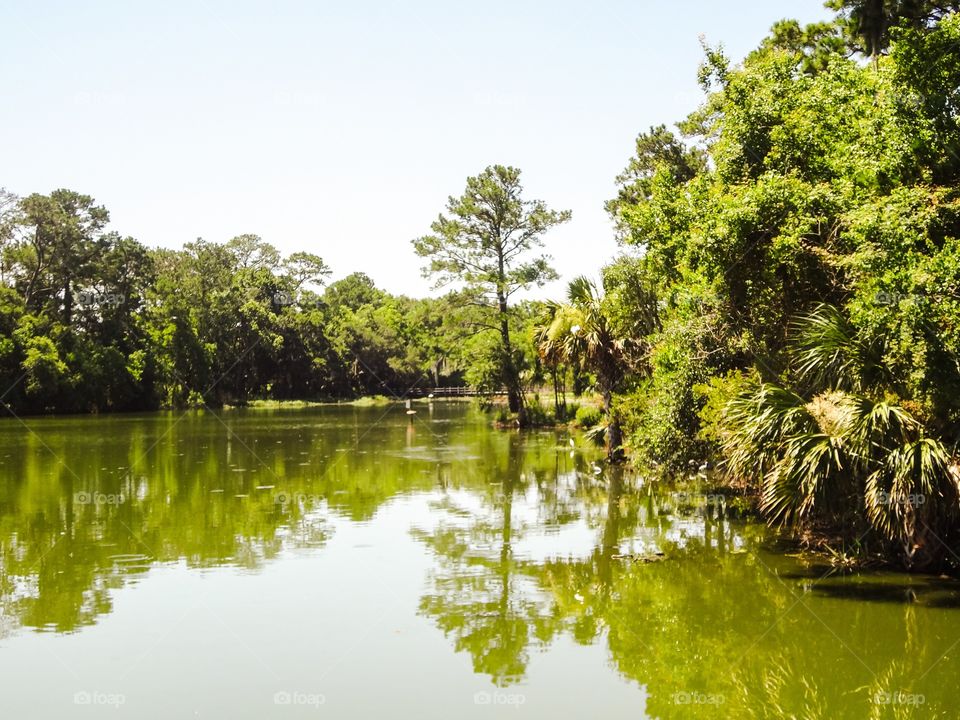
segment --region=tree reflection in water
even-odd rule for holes
[[[511,445],[500,493],[492,488],[481,498],[447,495],[441,503],[448,515],[431,530],[417,529],[414,534],[435,554],[438,562],[420,607],[452,641],[455,649],[471,655],[474,669],[499,686],[522,682],[533,650],[545,648],[562,632],[584,645],[603,641],[618,672],[648,689],[647,711],[654,717],[826,718],[831,717],[949,717],[953,693],[925,675],[956,638],[937,630],[938,619],[923,603],[849,603],[837,599],[843,588],[860,587],[871,579],[836,576],[772,551],[766,529],[734,518],[720,498],[667,492],[611,466],[598,475],[581,462],[564,470],[531,466],[518,436]],[[537,534],[550,540],[563,525],[588,526],[594,537],[593,547],[563,547],[539,556],[522,542]],[[931,591],[930,605],[957,594],[953,584],[939,593]],[[917,580],[883,577],[884,584]],[[523,522],[534,514],[545,520],[540,524]]]
[[[42,421],[39,435],[0,426],[0,636],[28,628],[74,631],[111,611],[115,588],[138,581],[153,566],[176,563],[199,569],[227,565],[252,573],[286,550],[324,548],[338,522],[371,527],[387,506],[418,508],[406,523],[431,566],[418,608],[451,640],[454,651],[468,653],[475,671],[501,686],[525,682],[532,654],[548,650],[560,636],[604,647],[619,675],[647,689],[647,711],[654,717],[952,717],[954,679],[960,672],[958,594],[954,581],[886,575],[840,576],[769,547],[772,537],[762,526],[738,519],[718,499],[674,492],[631,472],[595,464],[592,450],[571,450],[565,433],[500,433],[469,409],[439,406],[420,420],[377,409],[330,408],[314,413],[233,413]]]

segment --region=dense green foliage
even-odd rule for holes
[[[907,562],[943,560],[956,539],[959,484],[956,439],[960,434],[960,336],[957,323],[960,280],[960,109],[960,18],[950,3],[897,3],[844,2],[838,22],[802,28],[786,21],[739,66],[733,67],[720,51],[708,49],[701,75],[707,101],[672,133],[662,126],[640,136],[617,197],[608,204],[625,244],[636,247],[658,298],[659,330],[648,337],[650,375],[621,402],[633,448],[638,455],[676,469],[711,452],[725,451],[728,474],[737,481],[760,485],[763,510],[774,520],[809,526],[823,523],[898,544]],[[871,63],[850,52],[858,49],[874,57]],[[870,12],[886,12],[879,26]]]

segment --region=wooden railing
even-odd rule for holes
[[[415,398],[425,398],[432,397],[436,398],[455,397],[470,397],[492,395],[505,395],[507,390],[499,390],[491,392],[483,392],[474,388],[463,386],[452,386],[450,387],[437,387],[429,388],[419,387],[413,388],[406,394],[410,397]]]

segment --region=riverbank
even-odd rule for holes
[[[405,398],[380,395],[373,395],[351,399],[329,400],[273,400],[267,399],[253,400],[245,405],[233,405],[224,407],[236,408],[241,407],[252,409],[291,409],[328,406],[333,405],[361,407],[368,407],[387,406],[391,404],[404,404],[408,402],[421,405],[439,402],[471,402],[476,399],[472,397],[442,397],[434,398],[424,397],[405,399]]]

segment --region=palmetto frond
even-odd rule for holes
[[[842,437],[823,433],[807,433],[793,436],[786,440],[782,457],[764,480],[761,495],[761,509],[769,514],[772,520],[779,524],[795,523],[804,520],[812,514],[819,498],[828,503],[833,489],[831,481],[848,465],[847,449]]]
[[[846,396],[845,403],[849,415],[847,432],[858,459],[864,466],[868,466],[884,457],[894,448],[908,442],[910,438],[918,436],[922,429],[921,424],[903,407],[884,400],[875,400],[868,397],[850,394]]]
[[[871,384],[880,367],[878,347],[859,338],[852,326],[838,309],[830,305],[822,304],[793,324],[794,338],[793,358],[798,376],[801,382],[815,391],[832,390],[860,391]]]
[[[815,420],[810,414],[802,397],[790,391],[769,383],[761,383],[754,388],[746,390],[731,401],[725,409],[724,420],[727,432],[723,445],[729,472],[740,477],[762,476],[775,462],[778,456],[777,449],[788,438],[816,428]]]
[[[567,299],[570,305],[581,307],[586,307],[598,301],[598,293],[595,285],[591,280],[584,276],[578,276],[569,282],[567,290]]]
[[[865,499],[868,516],[872,524],[890,540],[909,540],[918,530],[917,524],[931,511],[934,504],[951,503],[956,514],[957,492],[957,478],[950,454],[941,442],[933,438],[922,437],[890,450],[866,480]]]
[[[819,393],[809,400],[791,390],[767,383],[758,383],[730,401],[724,410],[725,437],[723,443],[728,472],[736,476],[759,478],[760,509],[775,524],[797,524],[813,518],[818,511],[843,514],[857,497],[862,497],[868,523],[885,539],[902,543],[908,560],[924,541],[939,541],[932,528],[953,526],[960,517],[960,468],[954,451],[940,440],[927,435],[923,422],[903,406],[887,399],[834,390]],[[818,354],[834,372],[848,372],[847,366],[826,348],[811,348],[811,357]]]

